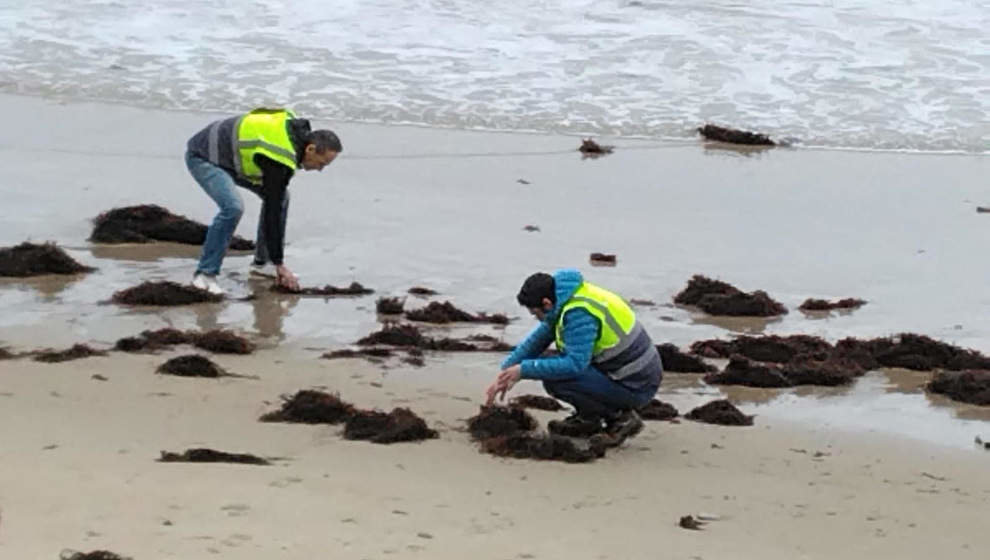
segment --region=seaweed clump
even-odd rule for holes
[[[202,245],[205,241],[207,226],[171,212],[159,205],[139,205],[117,208],[102,213],[93,220],[94,227],[89,240],[95,243],[115,244],[124,243],[150,243],[156,241],[162,241],[193,245]],[[255,243],[234,235],[228,247],[232,250],[255,250]]]
[[[711,279],[701,275],[695,275],[689,281],[687,287],[675,296],[674,302],[683,305],[692,305],[712,315],[729,316],[746,316],[769,317],[788,313],[787,309],[780,303],[774,300],[765,292],[760,290],[750,293],[744,292],[729,284],[721,281]]]
[[[271,465],[270,461],[266,459],[250,454],[238,453],[230,453],[207,448],[196,448],[194,449],[189,449],[182,453],[178,453],[162,451],[159,461],[164,462],[220,463],[235,463],[257,465]]]
[[[95,356],[105,356],[108,354],[106,351],[94,349],[85,344],[76,344],[68,349],[59,351],[51,350],[45,350],[35,353],[34,360],[39,362],[50,363],[57,363]]]
[[[776,143],[764,134],[723,127],[711,124],[706,124],[696,130],[706,139],[709,140],[742,145],[752,145],[775,146]]]
[[[962,402],[984,406],[990,406],[990,371],[984,370],[966,370],[962,371],[947,371],[939,372],[926,387],[932,392],[945,395],[954,400]]]
[[[300,390],[290,398],[283,398],[284,402],[279,410],[267,413],[259,419],[263,422],[278,422],[320,424],[337,424],[344,422],[356,412],[355,406],[340,399],[339,395],[312,390]]]
[[[51,274],[68,275],[95,271],[95,268],[85,266],[77,262],[62,249],[53,243],[36,244],[25,242],[15,246],[0,248],[0,277],[30,277]]]
[[[365,440],[380,444],[387,444],[399,442],[418,441],[437,438],[438,433],[428,427],[425,421],[407,408],[396,408],[388,413],[373,411],[358,411],[348,418],[345,423],[344,434],[345,439],[354,440]]]
[[[468,419],[468,429],[473,438],[480,443],[480,447],[483,452],[503,457],[555,460],[574,463],[590,462],[605,455],[605,446],[591,443],[584,447],[578,446],[573,439],[557,435],[535,435],[531,433],[537,426],[535,419],[521,408],[498,406],[482,406],[478,415]]]
[[[114,303],[125,305],[166,306],[176,306],[210,302],[218,302],[223,300],[223,296],[219,294],[213,294],[207,291],[192,286],[169,281],[161,281],[153,282],[149,281],[127,289],[116,292],[111,298]]]
[[[753,416],[744,414],[727,400],[715,400],[698,407],[688,413],[685,418],[705,423],[732,426],[748,426],[753,425]]]
[[[658,345],[656,347],[661,357],[664,371],[687,373],[705,373],[712,372],[716,370],[715,366],[707,363],[698,356],[684,353],[675,345],[670,343]]]

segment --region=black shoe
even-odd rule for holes
[[[643,429],[644,425],[638,414],[632,410],[627,410],[606,421],[606,426],[605,433],[593,443],[610,447],[616,447],[620,445],[627,439],[636,435]]]
[[[563,420],[551,420],[548,424],[548,431],[553,434],[570,437],[588,437],[603,431],[603,426],[600,418],[592,418],[584,417],[574,414]]]

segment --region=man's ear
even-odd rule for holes
[[[304,148],[305,153],[312,155],[312,154],[316,153],[316,145],[311,143],[312,144],[306,144],[308,145]]]
[[[544,310],[548,312],[553,310],[553,302],[548,298],[543,298],[542,301],[542,305]]]

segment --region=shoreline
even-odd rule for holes
[[[570,138],[577,139],[588,137],[603,139],[607,141],[627,141],[635,143],[652,143],[656,145],[640,147],[616,146],[622,149],[668,149],[709,145],[724,146],[719,143],[707,142],[697,134],[689,136],[621,136],[588,132],[577,133],[551,130],[515,129],[463,128],[434,124],[407,122],[391,122],[333,119],[332,122],[350,125],[392,128],[407,128],[454,132],[471,132],[478,133]],[[5,98],[30,98],[62,104],[90,104],[116,106],[148,111],[209,116],[235,114],[239,109],[193,109],[136,104],[128,101],[102,98],[72,97],[15,92],[0,92],[0,102]],[[815,145],[802,145],[799,138],[797,145],[771,147],[777,150],[786,150],[830,152],[944,156],[966,156],[985,157],[990,156],[990,151],[942,150],[921,150],[902,148],[881,148]],[[713,123],[733,128],[744,126],[738,123]],[[332,119],[320,118],[315,120],[328,122]],[[733,149],[733,145],[724,145],[726,149]],[[81,154],[92,154],[89,152],[75,152]],[[698,126],[706,124],[701,121]],[[748,146],[737,146],[744,149]]]

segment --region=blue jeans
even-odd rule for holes
[[[633,390],[613,380],[593,367],[589,367],[575,378],[557,381],[548,380],[543,382],[546,392],[552,396],[573,406],[580,416],[592,418],[611,418],[620,411],[639,408],[650,402],[656,394],[658,386],[649,386],[641,389]]]
[[[244,211],[244,203],[233,177],[225,170],[187,151],[185,158],[187,167],[193,177],[206,193],[219,206],[219,211],[208,228],[197,272],[209,275],[218,274],[231,239]],[[259,263],[268,263],[268,253],[264,233],[264,218],[265,206],[263,202],[259,219],[256,247],[255,261]],[[289,200],[288,191],[283,198],[279,224],[284,241],[284,236]],[[244,187],[261,197],[260,187]]]

